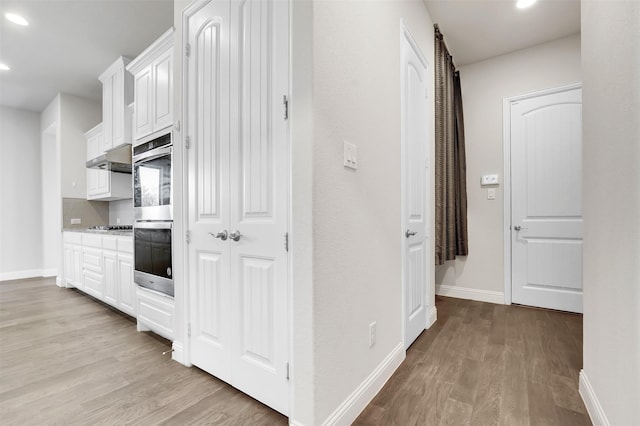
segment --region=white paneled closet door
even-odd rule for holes
[[[288,255],[285,243],[288,219],[288,128],[284,113],[283,97],[288,91],[288,3],[284,1],[246,0],[212,0],[191,13],[188,19],[190,54],[187,61],[187,130],[190,143],[188,158],[189,214],[189,273],[191,348],[191,362],[286,415],[289,410],[288,356]]]
[[[512,302],[520,304],[582,313],[582,113],[581,88],[576,88],[521,100],[511,104],[511,142]]]

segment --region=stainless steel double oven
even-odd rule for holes
[[[172,139],[170,129],[169,132],[133,146],[134,218],[134,281],[141,286],[174,297],[174,287],[172,271],[173,188],[172,153]]]

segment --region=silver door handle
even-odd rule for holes
[[[519,225],[515,225],[517,226],[514,226],[514,230],[517,231],[526,230],[529,228],[523,228],[523,227]]]
[[[408,238],[417,234],[417,232],[413,232],[408,229],[407,229],[405,233],[405,237]]]
[[[222,230],[224,231],[219,232],[216,234],[215,234],[211,232],[208,233],[214,237],[214,238],[218,238],[222,240],[223,241],[227,240],[228,234],[226,230]]]
[[[239,241],[242,236],[242,234],[237,230],[236,230],[229,234],[229,238],[237,242],[238,241]]]

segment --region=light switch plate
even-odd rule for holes
[[[497,174],[492,174],[494,175],[486,175],[482,176],[481,180],[481,184],[482,186],[489,185],[496,185],[499,183]]]
[[[355,144],[344,141],[344,156],[343,165],[348,168],[356,170],[358,165],[357,158],[357,148]]]
[[[490,200],[495,200],[496,198],[496,192],[495,188],[489,188],[487,191],[487,199]]]

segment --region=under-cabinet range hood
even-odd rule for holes
[[[86,162],[86,168],[107,170],[115,172],[132,174],[132,160],[131,145],[123,145],[123,146],[107,152],[93,159]]]

